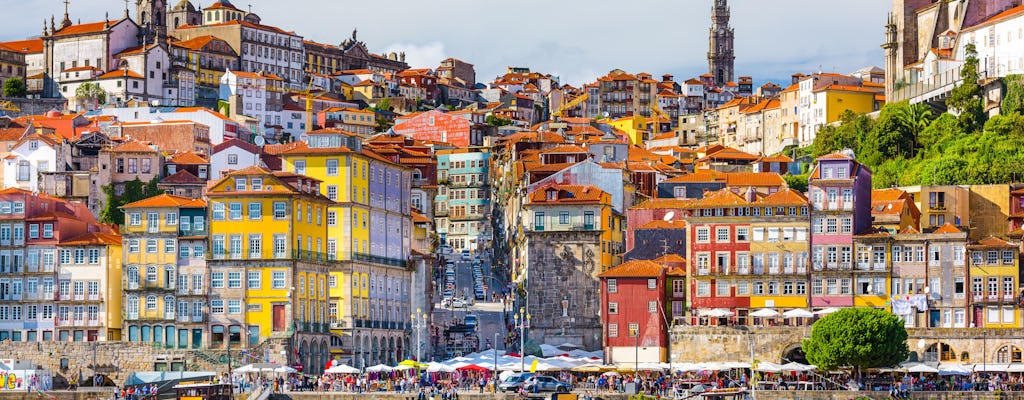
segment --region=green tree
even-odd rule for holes
[[[921,132],[929,126],[933,118],[932,110],[926,105],[920,103],[915,104],[901,103],[894,111],[894,117],[899,124],[902,125],[912,138],[914,144],[911,149],[911,157],[915,156],[915,151],[919,144],[918,138]]]
[[[985,121],[983,90],[978,83],[980,78],[978,71],[979,62],[975,45],[970,43],[965,46],[965,60],[960,72],[960,76],[963,82],[951,91],[950,95],[946,100],[947,107],[956,113],[963,129],[967,132],[974,132],[980,129]]]
[[[948,113],[943,113],[936,118],[925,128],[920,132],[917,138],[918,144],[921,147],[925,157],[938,156],[949,143],[953,139],[960,136],[963,132],[956,117]]]
[[[908,336],[902,320],[894,314],[884,310],[871,308],[844,308],[815,322],[809,339],[804,340],[802,348],[809,362],[826,371],[846,366],[853,367],[858,369],[893,366],[907,359],[909,352],[906,342]]]
[[[787,184],[790,189],[796,190],[802,192],[807,192],[809,174],[793,175],[788,174],[783,176],[783,178]]]
[[[1017,74],[1013,74],[1002,78],[1006,88],[1004,97],[1001,106],[1001,114],[1005,115],[1013,113],[1024,114],[1024,77]]]
[[[494,116],[492,113],[486,116],[485,120],[487,124],[493,126],[497,127],[511,125],[512,123],[511,119],[506,119]]]
[[[828,125],[821,127],[815,137],[813,145],[813,157],[817,157],[845,149],[849,149],[859,152],[861,147],[861,140],[871,131],[874,121],[870,118],[862,114],[857,114],[849,110],[845,110],[840,116],[840,123],[835,126]]]
[[[911,112],[901,110],[909,106],[905,103],[897,103],[883,106],[878,119],[862,143],[861,150],[857,155],[864,162],[871,166],[877,166],[887,159],[910,157],[914,149],[915,138],[910,129],[901,121],[900,116]]]
[[[7,79],[4,83],[3,88],[3,97],[11,97],[18,98],[25,97],[27,90],[24,80],[23,82],[20,78],[12,78]]]
[[[380,111],[392,111],[391,108],[391,99],[389,98],[384,98],[377,102],[377,104],[373,107],[371,107],[372,109]]]
[[[148,198],[159,194],[158,182],[160,177],[155,177],[147,183],[142,182],[137,176],[135,179],[124,183],[124,190],[120,196],[117,195],[113,185],[107,185],[102,188],[106,198],[106,204],[105,209],[101,210],[100,221],[104,223],[122,225],[124,224],[124,214],[120,208],[123,205]]]
[[[100,104],[106,104],[106,92],[96,83],[87,82],[80,85],[75,92],[75,97],[84,101],[96,108]]]

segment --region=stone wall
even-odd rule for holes
[[[810,327],[776,326],[772,327],[724,326],[677,326],[672,330],[670,352],[674,355],[673,362],[723,362],[750,361],[752,351],[754,359],[773,362],[787,362],[782,358],[790,358],[794,350],[800,348],[802,341],[810,336]],[[980,363],[996,363],[999,349],[1012,343],[1021,348],[1021,341],[1024,336],[1024,329],[922,329],[908,329],[908,348],[919,361],[935,356],[933,345],[943,343],[949,346],[956,357],[954,361]],[[962,358],[965,352],[968,357]]]
[[[551,232],[527,232],[528,253],[527,294],[528,310],[532,317],[527,339],[538,344],[553,344],[572,343],[588,350],[597,350],[601,348],[600,294],[597,276],[601,271],[600,233],[596,231],[564,231]]]
[[[213,350],[169,349],[142,343],[114,342],[17,342],[5,341],[0,343],[0,357],[29,362],[41,369],[53,371],[55,388],[61,388],[68,378],[80,376],[87,379],[97,373],[106,375],[117,385],[123,384],[128,375],[137,371],[153,371],[158,369],[223,372],[228,370],[228,355],[226,350]],[[287,345],[287,340],[267,340],[251,352],[268,356],[270,361],[283,363],[281,352]],[[232,350],[231,358],[236,365],[258,361],[242,357],[239,350]]]
[[[28,115],[41,115],[51,110],[64,111],[66,100],[62,98],[52,99],[36,99],[14,98],[6,98],[0,97],[0,101],[10,101],[20,109],[20,113],[6,112],[6,115],[13,118]]]

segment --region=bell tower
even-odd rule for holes
[[[734,31],[729,25],[730,11],[726,0],[714,0],[711,15],[711,26],[709,30],[709,46],[708,57],[709,72],[714,78],[714,83],[721,88],[726,82],[734,81]]]
[[[166,14],[168,9],[166,0],[136,0],[137,9],[136,16],[136,23],[140,26],[147,36],[148,42],[153,43],[155,39],[162,43],[167,37]]]

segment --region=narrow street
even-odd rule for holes
[[[461,254],[454,254],[448,258],[455,261],[455,298],[465,297],[474,300],[474,285],[473,260],[480,260],[480,269],[483,281],[487,288],[484,300],[475,300],[473,304],[466,307],[453,308],[450,304],[442,304],[440,291],[445,288],[444,265],[441,266],[441,273],[436,284],[439,292],[435,297],[438,301],[434,308],[433,320],[435,325],[439,326],[443,335],[443,330],[450,326],[463,323],[467,315],[477,316],[478,324],[476,331],[480,343],[477,351],[491,348],[497,334],[498,349],[504,349],[503,343],[506,333],[506,326],[504,320],[503,305],[501,301],[493,301],[491,293],[499,293],[505,288],[505,282],[500,282],[491,275],[491,264],[490,257],[485,254],[471,254],[469,259],[464,261]]]

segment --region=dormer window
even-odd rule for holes
[[[236,178],[235,181],[235,190],[238,191],[245,191],[247,187],[247,180],[244,178]]]
[[[38,140],[31,140],[29,143],[29,149],[32,150],[37,150],[39,146],[39,144]]]
[[[558,191],[556,190],[548,190],[546,193],[546,200],[551,201],[557,200],[558,198]]]

